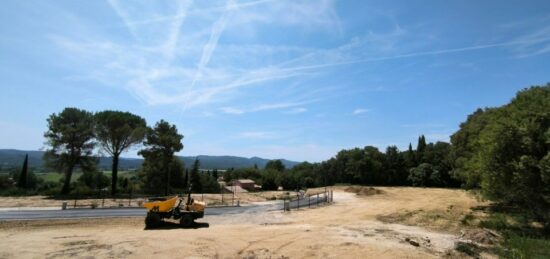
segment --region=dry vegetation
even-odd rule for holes
[[[168,223],[165,228],[157,230],[144,230],[143,218],[92,219],[41,221],[0,222],[0,258],[24,257],[29,258],[92,257],[137,258],[166,257],[265,258],[316,258],[320,257],[337,258],[363,258],[367,255],[371,258],[458,258],[469,257],[464,253],[455,250],[467,244],[465,251],[472,251],[470,244],[475,244],[475,248],[482,257],[492,257],[481,248],[494,240],[484,241],[485,231],[469,227],[462,222],[473,208],[484,204],[462,190],[433,189],[398,187],[354,188],[335,187],[333,205],[284,213],[274,212],[210,216],[205,217],[195,229],[181,229]]]

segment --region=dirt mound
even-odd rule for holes
[[[498,243],[501,236],[497,233],[493,231],[486,229],[474,229],[468,231],[462,235],[462,239],[468,240],[481,245],[493,245]]]
[[[345,188],[344,191],[354,193],[361,196],[367,196],[381,194],[385,193],[385,192],[379,189],[377,189],[373,187],[365,187],[355,186],[352,186]]]

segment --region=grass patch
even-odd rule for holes
[[[546,234],[543,228],[539,227],[533,227],[532,220],[525,215],[516,211],[512,212],[501,212],[503,211],[491,213],[486,219],[480,221],[479,226],[482,227],[495,230],[499,232],[503,235],[504,239],[500,247],[496,248],[498,254],[503,258],[550,258],[550,240],[547,232]]]
[[[470,225],[473,220],[475,219],[474,215],[473,215],[470,213],[466,215],[461,219],[461,223],[464,225]]]
[[[503,245],[504,247],[499,251],[499,255],[505,258],[550,258],[550,240],[548,239],[539,237],[539,238],[524,236],[519,235],[513,232],[506,233],[506,238]]]

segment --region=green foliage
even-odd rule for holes
[[[219,184],[215,178],[209,174],[205,173],[201,173],[203,174],[200,174],[200,179],[202,191],[204,193],[219,193],[220,189],[220,185]]]
[[[42,179],[37,177],[33,170],[31,169],[32,170],[27,170],[25,182],[25,187],[23,188],[18,184],[17,187],[21,189],[31,189],[35,189],[39,187],[39,185],[43,183]],[[24,170],[13,169],[10,173],[10,178],[13,179],[20,179],[19,182],[22,179],[21,174]]]
[[[408,179],[412,184],[414,186],[423,186],[421,187],[430,186],[435,186],[439,185],[441,180],[439,171],[438,171],[430,164],[426,163],[422,163],[417,167],[410,169],[410,173]]]
[[[52,114],[48,119],[48,130],[44,135],[46,138],[49,148],[43,156],[48,166],[57,169],[65,174],[64,184],[62,190],[62,194],[69,194],[71,178],[74,169],[77,165],[85,171],[92,170],[98,161],[91,156],[95,145],[93,141],[95,136],[94,131],[94,122],[93,115],[89,112],[75,108],[65,108],[60,114]]]
[[[258,169],[252,167],[250,168],[245,168],[233,169],[227,170],[224,174],[224,180],[229,182],[233,180],[242,179],[251,179],[257,182],[261,182],[262,180],[262,175]]]
[[[285,170],[285,167],[281,160],[271,160],[266,164],[265,169],[270,169],[275,170],[281,172]]]
[[[183,170],[183,168],[176,165],[174,154],[184,148],[181,142],[183,135],[179,134],[175,125],[172,125],[162,119],[161,121],[157,123],[153,129],[149,129],[144,144],[145,148],[138,153],[144,157],[143,169],[145,176],[145,183],[146,189],[157,193],[164,186],[164,195],[168,195],[171,184],[170,177],[174,170]],[[181,179],[177,179],[181,184]]]
[[[27,188],[27,184],[28,178],[27,180],[28,168],[28,155],[25,155],[25,157],[22,168],[20,174],[18,178],[19,179],[17,183],[18,187],[21,188]]]
[[[12,178],[7,174],[0,174],[0,190],[4,190],[15,187],[14,186],[14,182]]]
[[[96,138],[103,150],[112,156],[112,176],[111,193],[113,196],[116,194],[118,177],[118,169],[119,157],[121,153],[127,150],[132,146],[141,142],[144,138],[147,130],[145,120],[138,116],[128,112],[112,111],[104,111],[94,114],[96,124],[95,125]]]
[[[532,258],[534,259],[539,258],[541,259],[546,258],[550,258],[550,240],[542,238],[535,238],[527,236],[518,235],[513,233],[509,233],[505,240],[504,244],[503,244],[506,249],[500,250],[500,255],[504,258]]]
[[[138,177],[142,180],[144,192],[152,194],[160,194],[165,193],[167,183],[169,183],[171,188],[184,188],[184,177],[183,179],[184,169],[183,162],[175,157],[173,159],[168,165],[169,177],[165,173],[165,166],[162,162],[162,159],[155,159],[155,157],[151,155],[148,160],[146,158]]]
[[[263,190],[277,190],[278,186],[276,180],[277,182],[277,177],[278,171],[268,169],[263,172],[262,187]]]
[[[520,91],[510,103],[502,107],[485,110],[479,110],[472,114],[452,138],[455,158],[455,173],[466,181],[467,187],[480,185],[485,196],[495,201],[517,206],[530,212],[533,217],[544,222],[550,222],[550,186],[548,166],[550,158],[550,144],[548,140],[548,133],[550,126],[550,85],[542,87],[534,87]]]
[[[102,189],[108,186],[109,184],[109,177],[105,176],[103,172],[97,171],[88,171],[90,172],[85,172],[78,178],[77,183],[81,185],[83,185],[93,190],[97,190]]]
[[[197,159],[196,159],[193,164],[192,168],[190,172],[190,180],[192,191],[192,192],[197,193],[202,193],[203,191],[201,178],[199,174],[200,165],[200,161]]]

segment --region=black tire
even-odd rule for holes
[[[191,227],[194,223],[194,221],[193,217],[189,214],[183,214],[180,220],[180,225],[185,228]]]
[[[159,215],[156,213],[148,213],[146,217],[145,222],[146,228],[155,228],[159,226],[161,222],[161,220],[160,215]]]

